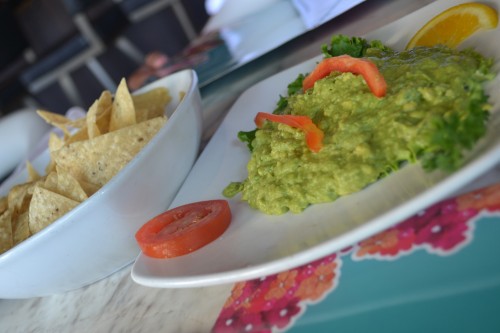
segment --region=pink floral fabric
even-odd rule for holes
[[[254,280],[242,282],[235,284],[212,329],[212,333],[247,332],[282,332],[293,325],[294,321],[305,311],[308,305],[318,302],[335,290],[339,283],[343,256],[349,255],[356,261],[372,259],[379,260],[395,260],[414,251],[423,250],[435,255],[450,255],[467,245],[473,238],[474,225],[480,216],[489,215],[500,216],[500,183],[479,190],[437,203],[396,225],[353,246],[303,266],[273,275]]]

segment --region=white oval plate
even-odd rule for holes
[[[500,80],[498,76],[488,87],[494,107],[489,123],[489,131],[485,138],[479,142],[463,167],[451,175],[438,172],[426,173],[417,165],[408,166],[355,194],[344,197],[332,203],[311,206],[302,213],[295,215],[269,216],[252,209],[237,197],[229,201],[233,215],[232,223],[223,236],[205,247],[191,254],[171,259],[152,259],[140,253],[133,267],[131,277],[139,284],[154,287],[173,288],[205,286],[257,278],[295,267],[330,254],[383,230],[397,223],[433,203],[442,199],[475,179],[496,165],[500,160],[500,138],[497,133],[500,123],[499,102]],[[264,80],[243,93],[234,105],[191,171],[171,207],[195,201],[223,198],[222,191],[230,182],[243,180],[246,176],[246,165],[250,156],[246,146],[237,139],[237,131],[254,129],[253,118],[258,111],[273,110],[280,95],[286,95],[286,85],[296,78],[297,74],[309,72],[321,57],[317,57]],[[397,49],[402,49],[417,29],[431,17],[448,7],[464,1],[439,1],[366,36],[370,39],[379,39]],[[474,46],[484,54],[496,58],[495,71],[499,71],[500,47],[491,41],[500,41],[500,29],[479,34],[466,43]],[[490,2],[498,9],[500,1]]]

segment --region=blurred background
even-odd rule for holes
[[[317,27],[326,26],[335,18],[364,1],[320,0],[0,0],[0,180],[37,148],[39,139],[49,130],[48,125],[34,111],[40,109],[62,114],[80,114],[91,106],[104,90],[114,93],[123,77],[132,92],[153,81],[185,68],[190,68],[196,71],[203,105],[203,129],[202,146],[206,144],[237,97],[252,85],[298,62],[318,54],[320,47],[330,36],[331,27],[323,31]],[[372,7],[360,8],[359,13],[368,13],[372,20],[379,21],[380,15],[387,15],[382,7],[378,14]],[[337,26],[353,21],[352,16],[344,16]],[[388,0],[378,0],[382,4]]]
[[[63,114],[70,106],[79,105],[86,108],[99,96],[103,89],[109,89],[113,91],[120,79],[129,77],[141,68],[148,54],[152,53],[167,56],[178,54],[198,36],[209,18],[205,0],[0,0],[0,117],[22,107],[39,107]],[[211,9],[217,10],[216,0]]]
[[[225,75],[350,9],[364,0],[343,1],[339,0],[0,0],[0,116],[25,108],[34,109],[43,109],[62,114],[74,105],[87,109],[103,90],[115,91],[120,79],[126,78],[130,90],[134,90],[154,80],[183,68],[193,68],[198,76],[200,89]],[[247,73],[244,77],[248,85],[262,77],[273,73],[265,68],[259,68],[258,73]]]

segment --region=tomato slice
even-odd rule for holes
[[[361,74],[370,89],[375,96],[380,97],[385,96],[387,87],[386,82],[384,78],[374,63],[367,59],[355,58],[348,55],[339,56],[323,59],[303,81],[303,92],[313,87],[314,83],[318,80],[328,76],[332,71],[345,72],[350,72],[356,74]]]
[[[136,233],[135,237],[138,244],[145,255],[155,258],[171,258],[187,254],[196,250],[210,243],[223,234],[229,225],[231,220],[231,212],[227,200],[210,200],[187,204],[171,209],[155,217],[143,225]]]
[[[255,120],[257,127],[261,128],[266,120],[274,122],[278,122],[301,130],[305,133],[306,137],[306,143],[310,150],[316,153],[320,151],[323,145],[323,141],[324,135],[323,131],[316,126],[312,121],[310,117],[298,115],[278,115],[260,112],[256,115]]]

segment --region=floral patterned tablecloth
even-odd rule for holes
[[[291,331],[318,332],[320,327],[327,332],[356,332],[360,329],[378,331],[374,318],[383,318],[383,312],[375,310],[382,308],[395,320],[384,320],[385,332],[392,332],[388,323],[405,318],[415,322],[405,326],[393,325],[394,332],[418,331],[429,327],[415,324],[419,322],[449,331],[454,327],[465,332],[481,323],[484,330],[472,330],[478,332],[500,332],[500,320],[498,315],[490,314],[493,308],[500,308],[500,260],[497,255],[500,251],[500,241],[496,242],[495,236],[500,239],[500,183],[495,183],[486,187],[441,201],[388,229],[345,249],[303,266],[273,275],[235,284],[212,329],[212,333],[235,332],[276,332]],[[455,311],[457,316],[451,317],[440,310],[446,308],[440,305],[443,299],[451,299],[450,309],[465,302],[465,298],[455,298],[457,294],[466,295],[475,302],[471,308],[462,306]],[[348,311],[358,314],[358,318],[364,318],[364,322],[351,320],[347,326],[345,318]],[[495,297],[491,300],[486,296],[476,297],[480,291]],[[426,318],[417,319],[424,312],[428,313]],[[376,313],[372,316],[367,318],[367,313]],[[371,261],[372,265],[360,265]]]

